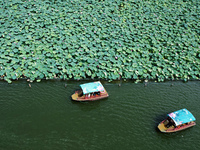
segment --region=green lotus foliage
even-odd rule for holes
[[[0,2],[0,78],[10,83],[14,80],[25,77],[31,81],[35,81],[40,82],[42,78],[49,79],[57,78],[62,79],[73,79],[98,78],[111,80],[115,80],[120,78],[129,79],[133,79],[138,82],[142,79],[153,79],[159,81],[163,81],[171,79],[182,79],[186,81],[190,79],[200,79],[200,1],[196,0],[119,0],[111,0],[8,0]]]

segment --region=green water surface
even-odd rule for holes
[[[43,81],[39,83],[30,83],[32,87],[29,87],[29,83],[25,81],[17,81],[10,84],[4,82],[0,82],[0,150],[161,150],[187,150],[191,149],[196,150],[200,150],[200,129],[199,125],[200,115],[200,81],[191,81],[184,83],[180,81],[171,81],[160,83],[151,82],[147,83],[140,83],[136,84],[130,81],[126,82],[110,82],[102,81],[102,83],[110,95],[107,99],[91,102],[77,102],[71,101],[70,96],[79,86],[79,84],[90,82],[91,81],[62,81],[57,80],[53,81]],[[174,133],[165,134],[158,131],[157,126],[166,116],[167,113],[178,110],[186,107],[195,116],[197,125],[186,130]]]

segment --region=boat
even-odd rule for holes
[[[167,115],[167,118],[161,122],[158,126],[158,128],[161,132],[165,132],[167,133],[180,131],[186,129],[195,125],[196,125],[195,120],[196,120],[195,118],[190,111],[189,111],[185,108],[180,110],[179,110],[171,113]]]
[[[71,95],[72,100],[77,101],[93,101],[106,98],[109,96],[107,92],[103,86],[100,81],[96,81],[96,82],[87,83],[83,84],[80,85],[81,89],[76,91],[75,92],[72,96]]]

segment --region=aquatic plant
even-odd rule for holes
[[[80,0],[41,0],[9,0],[0,2],[0,78],[10,83],[14,80],[24,77],[32,81],[43,79],[52,79],[56,78],[63,79],[72,79],[97,78],[113,80],[121,78],[138,80],[143,79],[154,79],[159,81],[163,81],[167,79],[181,79],[185,80],[192,79],[199,79],[200,75],[200,15],[200,2],[195,0],[186,1],[182,0],[156,0],[142,1],[136,0],[132,1],[126,0],[117,0],[119,1],[108,0],[102,1],[88,0],[84,1]]]

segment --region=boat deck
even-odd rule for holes
[[[175,132],[183,130],[193,126],[197,124],[194,122],[189,123],[181,126],[173,127],[175,126],[170,126],[169,128],[165,127],[165,124],[164,126],[163,122],[159,124],[158,127],[161,132],[166,132],[170,133],[171,132]]]
[[[72,96],[72,100],[77,101],[93,101],[103,99],[108,97],[109,96],[107,92],[105,90],[104,93],[102,93],[99,95],[87,97],[84,95],[80,97],[79,98],[78,92],[75,92]]]

